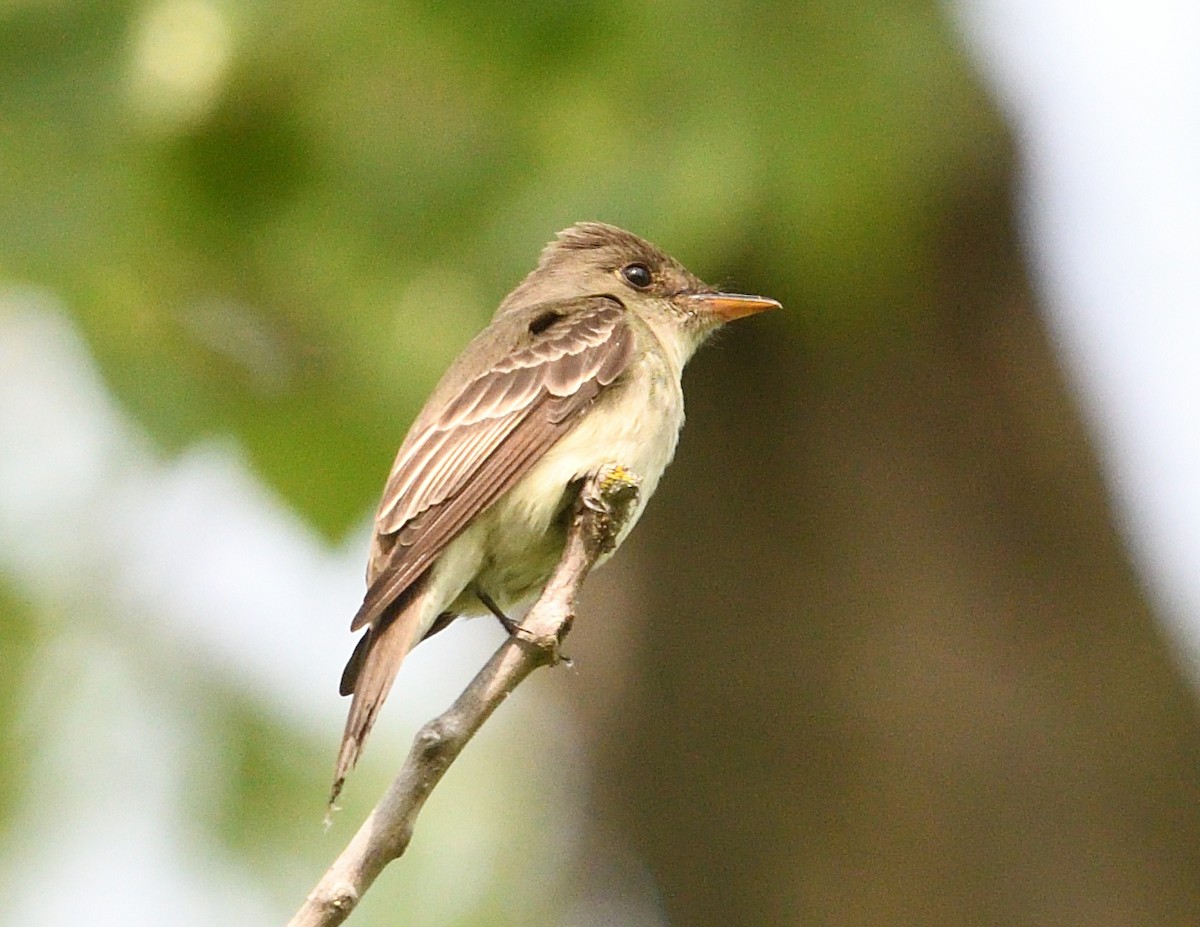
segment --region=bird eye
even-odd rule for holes
[[[623,267],[620,272],[625,281],[637,289],[646,289],[652,284],[652,275],[648,267],[642,263],[632,263]]]

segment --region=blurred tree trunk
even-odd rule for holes
[[[1192,695],[1176,671],[1120,544],[1093,456],[1030,298],[1010,220],[1007,176],[988,190],[959,190],[944,209],[940,282],[923,312],[880,313],[878,327],[803,338],[795,318],[755,319],[703,354],[687,377],[690,422],[677,460],[619,567],[597,576],[574,645],[588,655],[573,689],[601,727],[596,815],[620,828],[650,865],[674,925],[889,924],[1193,925],[1200,922],[1200,733]],[[772,292],[803,317],[803,300]]]

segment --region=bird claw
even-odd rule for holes
[[[602,467],[584,482],[580,496],[582,508],[595,514],[592,527],[590,542],[603,554],[610,553],[614,549],[622,527],[626,524],[639,496],[640,477],[622,464],[610,463]]]
[[[614,505],[621,503],[627,498],[636,498],[642,479],[622,464],[611,463],[598,470],[592,479],[585,481],[581,495],[582,504],[591,511],[604,515],[612,514]]]
[[[547,655],[547,662],[551,665],[556,665],[560,663],[572,664],[571,658],[564,654],[561,649],[562,643],[574,620],[574,615],[568,612],[558,624],[557,633],[549,634],[528,629],[523,625],[516,625],[512,633],[512,637],[519,642],[542,652]]]

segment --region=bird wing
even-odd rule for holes
[[[350,627],[355,630],[372,623],[427,570],[439,553],[470,521],[516,483],[575,422],[596,396],[629,366],[635,342],[623,305],[613,297],[595,296],[546,304],[531,315],[526,332],[516,346],[463,386],[433,416],[423,414],[397,454],[376,518],[376,534],[366,596]]]

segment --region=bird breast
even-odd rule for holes
[[[685,414],[678,372],[660,352],[649,352],[634,362],[626,376],[605,391],[581,417],[577,425],[564,435],[529,472],[470,527],[461,539],[479,561],[473,585],[487,592],[503,609],[514,606],[540,591],[560,558],[565,536],[560,518],[567,486],[609,464],[621,464],[640,478],[638,501],[616,542],[618,546],[636,522],[674,454]]]

